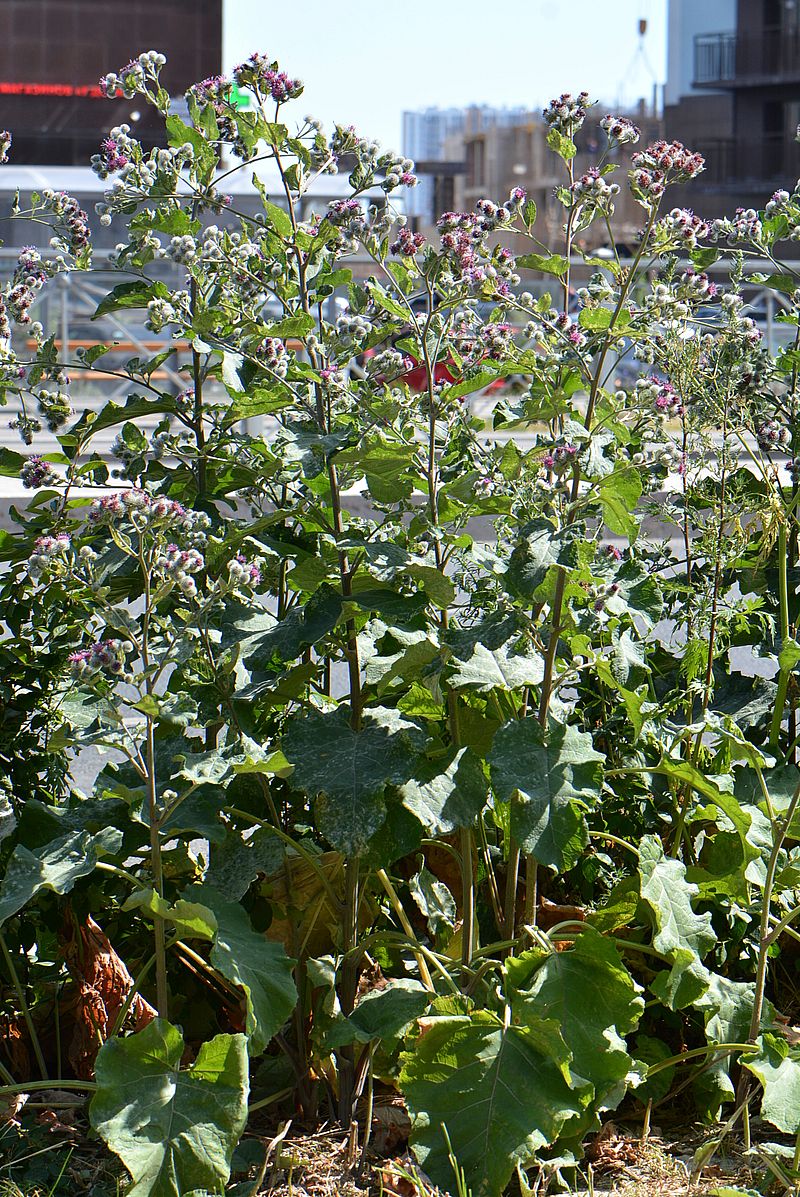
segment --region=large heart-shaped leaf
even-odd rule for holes
[[[123,834],[120,830],[108,827],[94,835],[84,831],[75,831],[52,841],[33,852],[18,844],[9,860],[0,889],[0,925],[20,910],[41,890],[48,889],[60,895],[70,891],[78,879],[93,872],[100,856],[117,852],[122,844]]]
[[[294,768],[292,784],[317,800],[315,811],[317,827],[335,849],[348,856],[362,853],[372,835],[382,826],[386,816],[384,792],[388,783],[401,784],[411,776],[416,756],[414,740],[420,738],[419,728],[388,708],[373,708],[366,712],[360,731],[353,730],[343,712],[313,713],[291,721],[283,738],[283,751]]]
[[[800,1048],[790,1046],[787,1040],[777,1035],[767,1033],[762,1035],[754,1053],[741,1057],[741,1063],[758,1078],[763,1087],[761,1117],[785,1133],[795,1135],[800,1131]]]
[[[708,988],[709,974],[700,961],[716,942],[716,934],[711,926],[711,914],[696,915],[691,900],[697,896],[698,888],[687,882],[683,863],[665,856],[662,844],[658,837],[651,835],[642,839],[639,850],[640,893],[643,901],[650,909],[656,933],[652,945],[672,961],[671,972],[659,974],[652,986],[654,992],[673,1009],[679,1009],[696,1000]]]
[[[524,852],[533,854],[538,861],[561,871],[571,866],[588,841],[581,809],[596,802],[601,786],[603,756],[594,749],[591,737],[578,729],[551,718],[544,730],[534,717],[507,723],[497,732],[490,756],[492,782],[499,797],[511,803],[511,832]]]
[[[479,758],[469,747],[452,751],[445,760],[425,760],[420,763],[413,777],[401,787],[400,792],[404,806],[414,814],[430,835],[448,835],[458,828],[471,826],[484,805],[488,792],[488,783]]]
[[[262,1051],[287,1020],[298,999],[293,977],[293,963],[285,954],[281,945],[254,931],[247,912],[237,903],[228,901],[210,886],[197,886],[186,889],[185,894],[190,901],[199,903],[212,911],[217,923],[210,955],[210,962],[221,974],[244,990],[247,1004],[246,1030],[250,1040],[250,1051],[253,1057]]]
[[[452,1191],[453,1176],[443,1129],[447,1129],[453,1150],[474,1197],[500,1197],[518,1162],[527,1163],[539,1149],[553,1142],[565,1122],[582,1110],[592,1089],[581,1082],[572,1088],[567,1064],[568,1054],[554,1022],[530,1026],[507,1026],[491,1012],[481,1011],[466,1017],[438,1017],[427,1020],[412,1052],[405,1054],[400,1084],[413,1119],[412,1145],[426,1173],[445,1191]]]
[[[140,1032],[124,1039],[112,1038],[103,1045],[96,1059],[97,1090],[89,1108],[92,1126],[131,1172],[133,1184],[126,1197],[180,1197],[198,1188],[218,1192],[229,1178],[231,1154],[245,1126],[249,1088],[247,1046],[244,1035],[220,1035],[201,1046],[194,1064],[184,1071],[179,1068],[185,1045],[180,1031],[163,1019],[156,1019]]]
[[[588,926],[576,939],[571,950],[552,952],[533,950],[508,960],[505,973],[512,988],[511,1001],[515,1017],[524,1022],[531,1017],[555,1020],[572,1055],[571,1070],[594,1085],[596,1103],[611,1109],[624,1093],[624,1081],[633,1063],[622,1036],[635,1029],[644,1008],[639,988],[625,968],[613,943]]]

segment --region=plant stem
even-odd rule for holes
[[[520,856],[520,848],[512,839],[509,847],[504,904],[504,914],[505,918],[503,933],[506,939],[510,940],[514,939],[516,927],[516,903]]]
[[[347,860],[345,868],[345,905],[342,922],[343,938],[343,956],[338,994],[341,1011],[344,1017],[348,1017],[354,1009],[358,984],[360,956],[356,951],[358,940],[359,875],[359,858],[355,857]],[[355,1065],[352,1044],[341,1048],[338,1055],[339,1063],[339,1119],[343,1127],[349,1127],[352,1119],[355,1090]]]
[[[759,946],[756,969],[754,997],[748,1040],[749,1045],[755,1043],[760,1029],[764,1005],[769,963],[769,950],[773,941],[773,934],[770,930],[770,909],[780,854],[790,826],[800,803],[800,784],[793,794],[781,823],[777,825],[773,822],[773,842],[767,866],[763,891],[759,932]],[[741,1102],[746,1097],[750,1079],[743,1073],[739,1081],[737,1100]]]
[[[377,869],[376,874],[386,893],[401,925],[409,939],[416,940],[416,935],[403,907],[395,888],[388,875],[384,869]],[[421,952],[415,951],[414,955],[418,966],[422,982],[431,993],[436,991],[426,962]]]
[[[782,521],[778,529],[777,558],[779,592],[780,632],[782,647],[785,647],[790,634],[788,590],[788,549],[786,524]],[[784,664],[780,666],[773,716],[770,728],[769,745],[773,752],[777,752],[792,666]]]
[[[147,791],[151,857],[151,866],[154,888],[160,899],[164,896],[160,827],[156,782],[154,723],[152,716],[148,715],[146,729]],[[153,918],[153,926],[156,981],[156,1007],[161,1018],[168,1019],[168,992],[166,962],[166,940],[164,920],[156,913]]]
[[[26,1024],[42,1078],[47,1081],[49,1076],[40,1042],[30,1011],[27,1001],[24,987],[21,982],[3,934],[0,931],[0,949],[13,986],[17,995],[23,1017]]]

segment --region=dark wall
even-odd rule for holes
[[[221,71],[222,0],[0,0],[0,84],[29,84],[95,87],[102,74],[118,69],[144,50],[155,49],[165,54],[168,60],[161,79],[171,92],[181,94],[190,83]],[[0,87],[0,128],[9,128],[14,135],[13,161],[17,163],[86,164],[106,129],[129,119],[131,111],[142,113],[137,132],[146,143],[155,140],[157,125],[147,107],[137,101],[109,101],[91,96],[31,95],[4,95]]]

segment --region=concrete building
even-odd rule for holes
[[[708,169],[685,194],[703,195],[704,214],[716,215],[739,206],[760,207],[777,188],[793,188],[800,172],[800,150],[794,139],[800,113],[800,5],[797,0],[691,0],[670,0],[668,27],[668,75],[665,91],[665,125],[668,136],[678,138],[705,155]]]
[[[465,119],[465,110],[460,108],[443,109],[431,107],[418,111],[404,111],[402,115],[402,153],[427,169],[430,164],[443,162],[445,158],[445,146],[455,137],[459,137],[463,131]],[[429,223],[434,207],[435,177],[433,173],[421,174],[418,186],[410,191],[406,200],[407,214],[421,223]]]
[[[171,92],[180,94],[191,83],[220,72],[222,55],[222,0],[125,0],[125,4],[99,0],[0,0],[0,128],[10,129],[14,136],[13,160],[17,164],[81,165],[86,163],[109,127],[124,122],[132,123],[143,143],[152,145],[163,134],[152,108],[126,100],[105,101],[98,86],[99,77],[126,64],[143,50],[156,49],[168,56],[162,79]]]

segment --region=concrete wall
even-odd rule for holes
[[[664,95],[665,106],[676,105],[683,96],[698,94],[692,86],[694,67],[694,37],[701,34],[735,32],[737,25],[737,0],[669,0],[668,17],[667,74]],[[754,7],[760,5],[760,0],[748,0]]]

